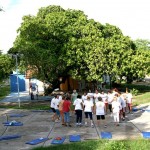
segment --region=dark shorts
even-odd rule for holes
[[[56,110],[53,108],[51,108],[54,113],[56,113]]]
[[[85,118],[88,118],[89,115],[90,119],[91,121],[93,119],[92,114],[92,112],[85,112]]]
[[[97,115],[97,120],[101,120],[99,119],[104,120],[105,120],[105,115]]]

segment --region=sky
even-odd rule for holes
[[[133,40],[139,39],[143,39],[150,40],[150,16],[149,18],[150,10],[150,0],[0,0],[0,7],[2,7],[4,11],[0,13],[0,49],[4,53],[6,53],[12,46],[13,48],[13,42],[14,42],[17,35],[17,30],[20,26],[22,21],[22,17],[26,15],[36,15],[38,11],[39,8],[48,6],[49,5],[58,5],[65,9],[69,9],[82,10],[87,15],[89,19],[93,19],[103,24],[108,23],[115,26],[119,27],[125,36],[129,36]]]

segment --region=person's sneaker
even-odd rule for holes
[[[125,121],[125,118],[122,118],[122,121]]]
[[[79,126],[78,122],[77,124],[76,122],[76,127]]]
[[[82,125],[82,123],[79,123],[80,128]]]
[[[91,127],[94,128],[94,124],[91,124]]]
[[[88,125],[86,121],[85,124],[86,128]]]

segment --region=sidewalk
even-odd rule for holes
[[[9,95],[4,98],[4,99],[0,101],[0,103],[11,102],[18,102],[18,93],[10,93]],[[20,102],[24,102],[31,101],[31,98],[28,91],[24,91],[26,92],[19,92],[19,96]],[[37,97],[35,96],[34,95],[35,98],[33,99],[37,101],[38,100],[40,101],[45,100],[46,100],[50,101],[52,97],[48,96],[40,96],[39,95],[37,100]]]

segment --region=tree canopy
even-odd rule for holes
[[[13,66],[12,59],[6,54],[4,54],[0,53],[0,69],[1,67],[0,72],[0,81],[6,78],[8,78],[8,77],[10,74],[12,70]]]
[[[64,10],[61,6],[53,6],[44,7],[39,10],[36,16],[27,15],[23,17],[23,21],[18,31],[18,35],[14,43],[13,51],[11,48],[11,52],[18,52],[24,54],[25,61],[25,65],[29,66],[35,70],[35,76],[40,79],[45,80],[52,82],[57,80],[61,76],[71,76],[76,79],[84,79],[90,81],[101,81],[102,75],[107,74],[113,76],[117,75],[122,76],[130,76],[135,77],[140,76],[146,73],[146,69],[142,70],[147,64],[146,55],[148,54],[143,55],[139,52],[130,37],[124,36],[119,28],[115,26],[108,24],[103,25],[100,23],[88,18],[82,11],[78,10],[72,10],[70,9]]]

